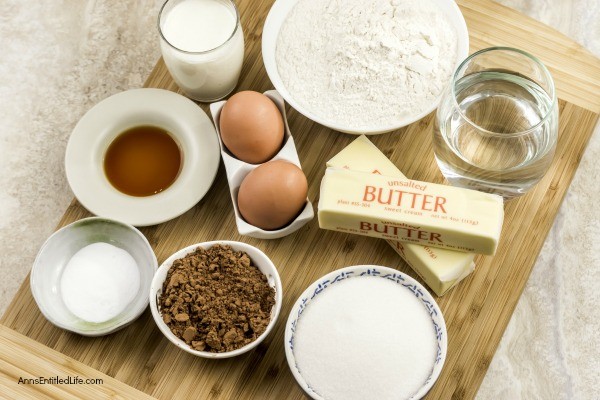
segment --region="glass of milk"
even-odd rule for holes
[[[202,102],[212,102],[223,98],[233,91],[238,81],[242,67],[244,52],[244,39],[238,11],[233,1],[229,0],[167,0],[160,10],[158,24],[162,56],[169,71],[175,81],[187,97]]]

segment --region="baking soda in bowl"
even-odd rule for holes
[[[103,323],[116,317],[126,309],[134,299],[140,289],[140,276],[138,266],[134,258],[127,251],[108,243],[98,242],[85,246],[73,255],[66,265],[61,277],[60,286],[62,300],[69,311],[84,321],[92,323]]]
[[[431,375],[437,355],[436,335],[429,312],[411,290],[391,280],[374,277],[357,277],[337,282],[327,287],[327,294],[314,297],[307,306],[298,320],[295,332],[293,352],[298,370],[309,387],[326,400],[379,399],[408,399],[419,391]]]

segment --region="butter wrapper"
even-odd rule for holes
[[[320,228],[334,230],[460,251],[491,255],[495,253],[501,232],[503,219],[503,201],[500,196],[449,186],[417,181],[408,179],[333,168],[326,169],[321,185],[318,215]]]
[[[474,271],[475,265],[474,260],[475,254],[448,250],[432,247],[400,242],[392,240],[386,241],[425,282],[439,297],[443,295]],[[402,173],[366,136],[362,135],[355,140],[326,163],[328,167],[333,167],[393,176],[405,177]]]
[[[425,282],[439,297],[443,295],[474,271],[475,265],[474,260],[475,254],[454,251],[432,247],[400,242],[392,240],[386,241]],[[326,166],[400,177],[405,177],[401,171],[363,134],[327,162]]]

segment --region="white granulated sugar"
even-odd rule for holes
[[[351,128],[388,128],[406,118],[423,112],[441,93],[453,73],[457,51],[457,35],[446,16],[432,0],[300,0],[287,17],[279,33],[276,49],[276,61],[279,74],[285,86],[295,100],[313,114],[339,126]]]
[[[422,303],[407,289],[392,281],[375,277],[354,277],[333,284],[312,300],[299,318],[294,339],[294,355],[300,373],[309,386],[327,400],[379,399],[408,399],[424,384],[432,371],[437,352],[435,331],[428,312]]]

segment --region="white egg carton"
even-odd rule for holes
[[[298,230],[314,217],[314,209],[308,197],[304,208],[294,221],[282,228],[277,230],[264,230],[248,223],[243,219],[239,211],[237,203],[237,195],[241,184],[244,178],[253,170],[262,164],[250,164],[242,161],[234,157],[224,145],[221,139],[219,125],[220,127],[220,114],[226,100],[210,104],[210,110],[218,136],[221,151],[221,155],[225,166],[232,201],[235,214],[238,232],[242,235],[263,239],[277,239],[288,235]],[[284,101],[281,95],[275,90],[271,90],[263,93],[268,97],[276,104],[283,117],[285,128],[284,144],[278,153],[269,161],[276,160],[284,160],[292,163],[301,168],[301,166],[293,138],[291,135],[287,120]]]

